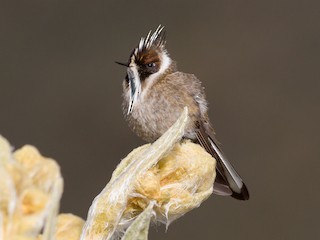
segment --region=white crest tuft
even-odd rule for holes
[[[165,41],[164,26],[161,25],[160,24],[152,35],[151,34],[152,31],[149,31],[148,35],[146,37],[142,37],[140,40],[138,47],[138,51],[141,52],[145,49],[149,49],[153,46],[159,46],[164,45]]]

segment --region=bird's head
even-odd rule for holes
[[[157,29],[152,33],[152,31],[149,32],[146,37],[142,37],[137,47],[133,49],[131,54],[127,63],[115,62],[119,64],[127,67],[127,73],[124,85],[125,85],[125,91],[127,91],[130,97],[128,109],[128,115],[132,112],[134,106],[144,89],[153,84],[156,80],[161,78],[164,74],[169,73],[172,68],[172,61],[165,47],[165,32],[163,26],[159,25]]]

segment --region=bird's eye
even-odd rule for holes
[[[156,64],[154,62],[152,63],[148,63],[147,66],[149,68],[155,67]]]

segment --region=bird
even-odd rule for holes
[[[215,136],[215,132],[210,122],[208,114],[208,104],[202,83],[195,75],[182,72],[178,70],[176,61],[171,58],[165,46],[166,42],[166,32],[163,25],[159,25],[154,32],[149,31],[147,35],[141,38],[138,44],[132,51],[127,62],[115,62],[126,67],[126,75],[123,81],[123,101],[122,105],[124,116],[131,130],[144,140],[148,142],[153,142],[157,139],[172,126],[179,117],[185,106],[188,107],[188,113],[189,121],[183,137],[201,145],[204,149],[216,159],[216,178],[213,187],[213,193],[224,196],[230,196],[239,200],[249,200],[249,193],[247,187],[240,176],[226,157],[222,151],[220,145]]]

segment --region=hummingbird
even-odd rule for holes
[[[188,108],[189,122],[187,126],[183,137],[201,145],[204,149],[216,159],[216,177],[213,188],[213,192],[218,195],[229,196],[239,200],[249,200],[249,193],[247,187],[239,175],[223,153],[215,136],[215,132],[210,122],[208,114],[208,105],[203,87],[201,82],[195,75],[178,71],[176,62],[171,58],[165,46],[166,42],[166,34],[163,26],[159,25],[155,32],[149,31],[146,37],[142,37],[137,45],[131,53],[126,63],[115,62],[126,67],[126,75],[123,81],[123,112],[129,126],[139,137],[148,142],[154,142],[176,122],[186,105]]]

